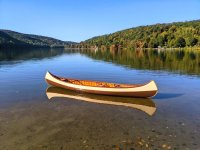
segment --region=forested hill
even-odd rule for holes
[[[101,36],[98,36],[87,40],[82,43],[82,45],[86,47],[91,46],[106,47],[115,46],[113,47],[136,48],[151,48],[166,47],[170,48],[187,47],[200,47],[200,20],[194,20],[196,21],[181,22],[162,24],[158,24],[146,26],[141,26],[124,30],[120,31],[114,33]]]
[[[77,43],[73,42],[67,42],[52,38],[43,36],[27,34],[20,33],[8,30],[0,30],[0,48],[15,47],[19,47],[19,48],[23,47],[27,48],[28,47],[60,47],[69,46]]]

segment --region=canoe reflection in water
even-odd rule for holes
[[[50,99],[56,97],[63,97],[83,101],[101,104],[115,105],[120,106],[124,106],[137,109],[142,111],[146,113],[151,116],[155,113],[156,109],[156,105],[155,104],[151,99],[147,98],[135,98],[127,97],[109,96],[102,95],[90,94],[82,93],[69,90],[57,87],[56,87],[50,86],[52,87],[48,87],[46,91],[46,94],[49,100]]]

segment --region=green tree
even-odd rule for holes
[[[165,42],[165,40],[163,36],[159,35],[157,38],[157,39],[159,46],[164,46]]]
[[[150,39],[150,41],[148,45],[149,48],[156,48],[160,45],[159,44],[156,40],[157,39],[154,38]]]
[[[188,44],[186,45],[190,46],[194,46],[198,43],[198,39],[191,37],[193,38],[189,38],[188,40]]]
[[[185,47],[186,46],[186,42],[184,38],[182,37],[178,37],[175,41],[175,47]]]

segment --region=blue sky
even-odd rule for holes
[[[142,25],[148,25],[158,23],[164,23],[200,19],[200,0],[97,0],[28,0],[0,0],[0,29],[7,29],[25,33],[35,34],[53,37],[66,41],[75,41],[77,42],[85,40],[94,36],[106,34],[125,29]]]

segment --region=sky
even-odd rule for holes
[[[80,42],[95,36],[112,33],[121,30],[134,27],[159,23],[166,23],[182,21],[187,21],[200,19],[200,0],[0,0],[0,29],[6,29],[24,33],[42,35],[51,37],[66,41],[71,41]]]

